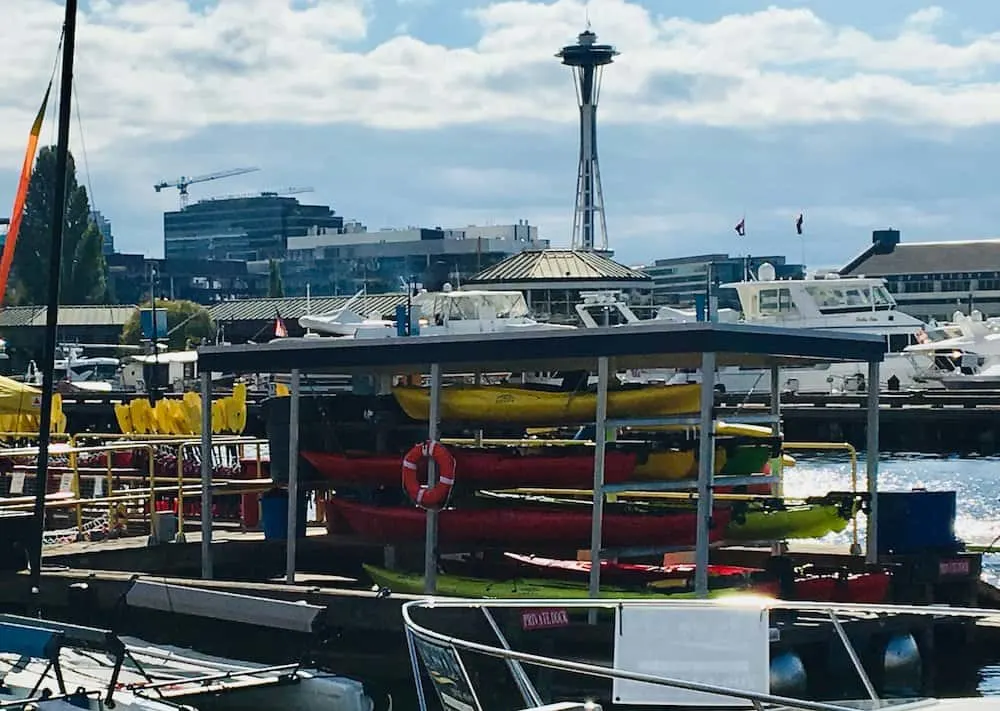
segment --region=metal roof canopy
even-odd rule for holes
[[[683,367],[700,368],[702,353],[716,352],[718,366],[735,365],[749,367],[788,366],[847,361],[882,362],[887,347],[884,338],[876,334],[845,334],[829,331],[699,322],[568,330],[535,330],[507,333],[353,339],[335,338],[280,339],[264,344],[202,347],[198,350],[200,366],[205,371],[272,373],[296,369],[305,372],[374,373],[427,372],[432,364],[439,364],[443,372],[467,372],[478,369],[596,370],[599,356],[614,358],[615,368]]]

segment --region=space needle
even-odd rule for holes
[[[588,22],[588,28],[578,35],[577,43],[563,47],[556,55],[562,63],[574,69],[577,98],[580,114],[580,146],[577,190],[572,239],[572,248],[588,251],[608,249],[608,238],[598,158],[596,131],[596,114],[604,65],[610,64],[619,53],[612,45],[596,44],[597,36],[590,30]],[[600,239],[596,235],[599,227]]]

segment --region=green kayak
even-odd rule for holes
[[[437,595],[447,597],[513,599],[581,599],[589,597],[587,585],[566,581],[537,579],[497,580],[442,574],[437,576]],[[363,564],[365,571],[377,585],[401,594],[423,594],[423,575],[392,571],[369,564]],[[668,593],[640,591],[601,586],[600,598],[648,599],[653,598],[689,599],[696,597],[692,591]],[[737,588],[722,589],[709,592],[710,598],[738,594],[749,594],[747,590]]]

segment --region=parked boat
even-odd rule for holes
[[[526,486],[585,486],[593,482],[594,462],[592,450],[583,453],[563,447],[541,447],[482,449],[451,447],[450,451],[456,460],[457,481],[461,484],[478,487],[497,486],[509,487]],[[303,451],[302,456],[321,474],[331,482],[359,486],[380,486],[399,485],[402,455],[354,455],[338,453]],[[608,451],[605,460],[605,480],[610,483],[629,481],[636,465],[637,453],[624,451]]]
[[[596,415],[597,394],[593,390],[569,392],[539,387],[455,385],[441,388],[441,420],[493,423],[551,424],[593,421]],[[608,392],[608,417],[650,417],[680,415],[699,411],[700,385],[622,387]],[[423,421],[429,419],[430,389],[410,386],[393,387],[393,395],[409,417]]]
[[[447,509],[440,512],[438,518],[438,535],[440,544],[474,544],[479,547],[513,545],[544,545],[551,544],[582,547],[589,545],[591,532],[591,516],[588,510],[545,510],[529,511],[506,507]],[[327,502],[327,514],[340,517],[354,533],[370,540],[389,543],[422,540],[425,533],[426,511],[413,507],[370,506],[332,496]],[[691,512],[680,512],[641,514],[605,514],[603,521],[603,545],[608,546],[655,545],[691,545],[695,543],[696,515]],[[709,532],[709,540],[720,540],[730,519],[730,512],[720,508],[713,516],[713,525]]]
[[[560,580],[530,579],[517,579],[499,580],[443,574],[436,577],[436,594],[451,597],[474,598],[519,599],[580,599],[589,597],[587,584]],[[423,575],[392,571],[364,563],[365,571],[379,587],[403,594],[422,594],[424,590]],[[654,598],[687,599],[696,597],[691,590],[663,591],[641,591],[602,586],[599,594],[601,598],[645,599]],[[714,597],[737,593],[747,594],[748,590],[739,588],[719,588],[710,591],[710,596]],[[762,584],[760,588],[755,587],[752,592],[759,594],[771,594],[777,589],[775,585]]]

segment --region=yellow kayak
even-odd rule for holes
[[[490,386],[456,385],[441,388],[441,420],[504,423],[569,423],[593,421],[596,415],[596,392],[560,392],[513,386]],[[608,416],[614,418],[670,416],[697,412],[699,408],[700,386],[696,384],[679,385],[654,385],[610,391],[608,395]],[[393,388],[393,395],[408,416],[417,420],[429,420],[430,392],[428,388],[404,386]]]
[[[807,505],[781,510],[750,511],[746,513],[742,521],[731,520],[727,527],[726,539],[736,541],[749,541],[780,540],[790,538],[819,538],[830,533],[843,531],[851,519],[844,514],[855,512],[845,512],[842,506],[834,505]]]

